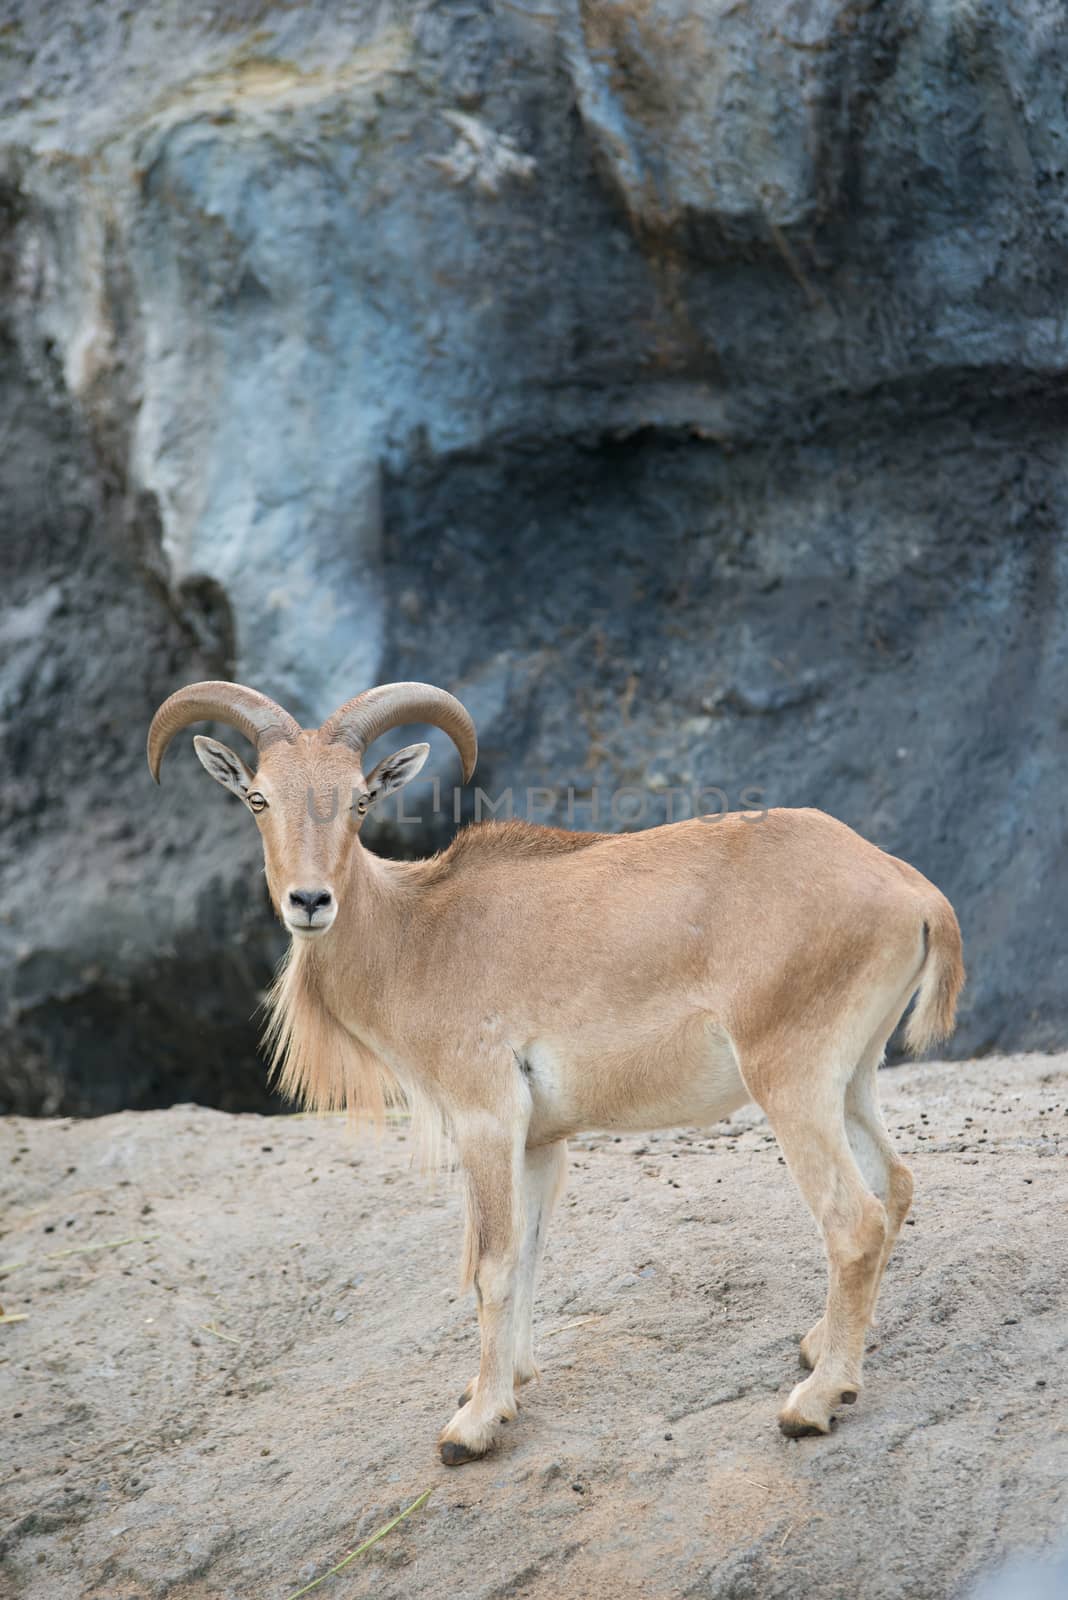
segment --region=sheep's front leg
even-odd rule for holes
[[[517,1274],[523,1242],[523,1214],[520,1179],[525,1126],[513,1131],[483,1128],[478,1138],[461,1142],[461,1157],[466,1172],[468,1200],[467,1255],[477,1298],[481,1340],[480,1369],[472,1398],[457,1411],[440,1437],[440,1453],[445,1465],[458,1465],[484,1455],[493,1443],[501,1421],[516,1415],[514,1383],[517,1304]]]
[[[524,1237],[518,1279],[516,1337],[516,1384],[525,1384],[538,1375],[533,1353],[533,1306],[538,1272],[553,1206],[563,1188],[567,1169],[567,1146],[564,1140],[554,1144],[526,1151],[523,1176],[523,1195],[525,1218]]]
[[[520,1387],[539,1375],[533,1352],[533,1305],[538,1272],[552,1210],[565,1181],[567,1166],[567,1143],[561,1140],[550,1145],[526,1150],[522,1178],[524,1225],[523,1238],[516,1278],[515,1347],[515,1386]],[[477,1390],[478,1376],[469,1382],[458,1403],[461,1407],[469,1402]]]

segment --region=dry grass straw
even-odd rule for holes
[[[158,1232],[147,1235],[132,1236],[120,1239],[80,1245],[46,1253],[41,1256],[0,1264],[0,1276],[33,1264],[36,1261],[47,1261],[118,1248],[129,1244],[151,1242],[159,1237]]]
[[[546,1332],[538,1337],[542,1340],[546,1340],[570,1330],[585,1326],[602,1319],[607,1314],[597,1313],[567,1323]]]
[[[237,1345],[241,1342],[235,1336],[228,1334],[220,1330],[212,1324],[202,1324],[198,1327],[219,1339]]]
[[[432,1492],[432,1488],[428,1488],[410,1505],[376,1531],[355,1549],[347,1554],[340,1562],[317,1578],[287,1597],[287,1600],[299,1600],[316,1588],[327,1579],[338,1574],[355,1559],[379,1541],[402,1521],[424,1505]]]

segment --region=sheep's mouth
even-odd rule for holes
[[[295,937],[303,939],[316,939],[329,931],[333,924],[333,917],[327,922],[300,923],[284,918],[286,929]]]

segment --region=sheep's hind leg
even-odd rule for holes
[[[829,1264],[829,1288],[813,1373],[793,1389],[779,1415],[780,1429],[790,1437],[829,1432],[835,1407],[855,1402],[860,1391],[864,1341],[888,1233],[887,1208],[866,1186],[846,1135],[843,1111],[844,1085],[838,1075],[826,1069],[801,1074],[785,1087],[771,1088],[770,1073],[761,1084],[761,1073],[745,1072],[756,1098],[768,1116],[788,1166],[820,1228]]]
[[[845,1102],[846,1131],[850,1146],[867,1185],[886,1208],[888,1227],[882,1255],[873,1279],[868,1320],[873,1324],[876,1301],[887,1261],[910,1209],[913,1195],[913,1179],[909,1169],[893,1148],[878,1101],[878,1069],[884,1057],[885,1039],[863,1056],[846,1089]],[[801,1342],[800,1363],[811,1371],[815,1368],[821,1351],[825,1324],[822,1316]]]

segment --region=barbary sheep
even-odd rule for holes
[[[262,838],[270,896],[292,942],[271,997],[269,1039],[282,1089],[312,1107],[374,1110],[401,1093],[424,1124],[449,1136],[465,1178],[467,1205],[465,1277],[475,1285],[481,1334],[481,1365],[440,1437],[441,1458],[451,1466],[483,1455],[516,1407],[516,1388],[536,1375],[531,1319],[535,1280],[552,1206],[564,1180],[567,1139],[586,1129],[635,1130],[714,1123],[752,1099],[766,1112],[788,1167],[822,1231],[830,1272],[825,1312],[800,1344],[810,1375],[794,1387],[778,1417],[785,1434],[828,1433],[835,1407],[858,1398],[864,1345],[886,1261],[912,1201],[912,1176],[892,1148],[878,1105],[876,1082],[886,1043],[915,995],[906,1044],[915,1051],[950,1033],[964,976],[958,923],[948,900],[921,874],[818,810],[770,809],[756,821],[734,813],[711,825],[697,818],[627,834],[574,833],[515,821],[470,825],[439,855],[420,861],[383,860],[360,844],[360,827],[370,806],[417,775],[430,747],[406,746],[364,774],[365,751],[387,730],[409,723],[437,725],[457,746],[467,781],[478,747],[472,718],[451,694],[421,683],[399,683],[368,689],[311,731],[258,691],[224,681],[182,688],[158,709],[147,739],[153,777],[174,734],[198,720],[229,722],[258,748],[257,771],[213,738],[194,739],[201,764],[252,811]]]

